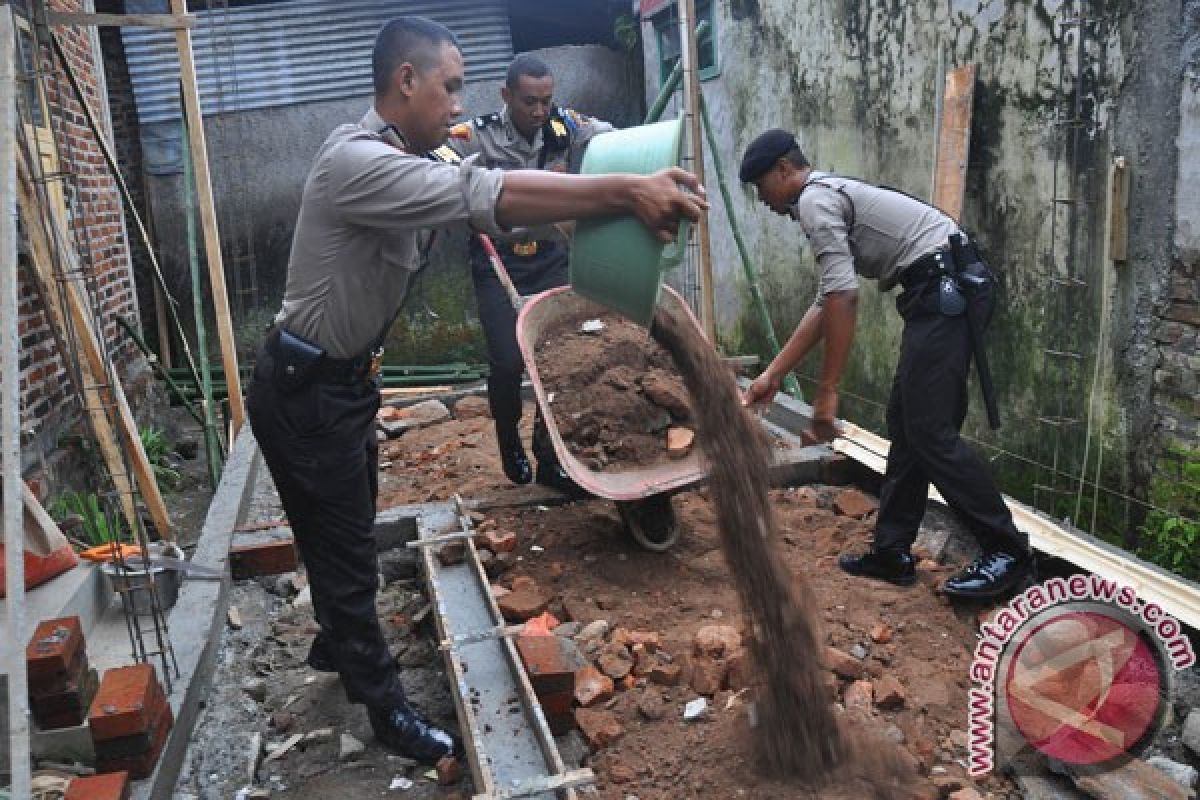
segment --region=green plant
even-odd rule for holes
[[[1200,578],[1200,453],[1171,446],[1164,455],[1150,490],[1150,501],[1154,508],[1146,517],[1140,529],[1139,555],[1186,578],[1193,579]]]
[[[632,53],[638,46],[641,36],[641,30],[637,17],[628,13],[619,15],[614,21],[613,26],[614,39],[625,51]]]
[[[156,480],[161,490],[174,490],[181,484],[182,476],[174,465],[172,457],[174,449],[168,441],[164,433],[158,429],[144,426],[139,428],[139,436]]]
[[[126,532],[119,515],[109,513],[96,494],[72,491],[68,491],[55,500],[49,510],[51,515],[57,522],[62,523],[72,517],[78,517],[83,540],[89,545],[96,546],[124,539]]]

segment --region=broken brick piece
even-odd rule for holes
[[[691,662],[691,673],[690,684],[692,689],[698,694],[711,697],[719,691],[724,683],[726,670],[725,665],[722,661],[704,657],[694,657]]]
[[[246,537],[239,536],[229,552],[229,557],[234,579],[243,579],[261,576],[282,574],[295,571],[298,564],[296,551],[290,531],[280,530],[258,532]]]
[[[458,760],[452,756],[444,756],[436,763],[435,768],[438,778],[438,784],[444,786],[456,784],[460,779],[460,768]]]
[[[825,647],[825,662],[827,667],[840,677],[851,680],[856,679],[861,675],[863,667],[861,662],[848,653],[832,647]]]
[[[897,709],[903,707],[906,701],[905,691],[902,685],[894,676],[886,675],[874,683],[875,703],[882,709]]]
[[[612,743],[622,735],[623,730],[616,717],[610,711],[581,708],[575,711],[576,722],[588,743],[594,749],[601,749]]]
[[[664,686],[674,686],[679,683],[681,675],[681,667],[675,663],[658,663],[652,666],[647,676],[651,683]]]
[[[510,622],[522,622],[537,616],[546,611],[549,603],[548,599],[537,587],[523,586],[497,599],[498,606],[505,619]]]
[[[667,456],[672,459],[681,459],[687,456],[691,451],[695,438],[694,432],[688,428],[678,427],[672,427],[667,429],[666,440]]]
[[[149,664],[139,664],[131,666],[111,669],[105,672],[88,715],[93,741],[97,742],[150,732],[153,723],[160,718],[167,703],[153,666]]]
[[[742,637],[735,627],[724,625],[708,625],[700,628],[693,638],[693,649],[695,654],[713,657],[721,657],[736,650],[741,645]]]
[[[863,713],[869,713],[871,708],[874,695],[872,684],[865,680],[856,680],[846,687],[843,697],[843,702],[846,709],[859,711]]]
[[[78,675],[80,659],[84,654],[85,642],[79,617],[73,616],[41,621],[26,647],[26,658],[28,681],[31,692],[47,692],[64,691],[67,682]]]
[[[589,665],[577,671],[575,675],[575,685],[574,696],[578,703],[584,707],[594,706],[607,701],[613,697],[615,687],[612,679],[602,673],[594,667]]]
[[[516,534],[510,531],[487,530],[480,533],[477,537],[478,544],[496,554],[505,553],[514,551],[517,545],[517,539]]]
[[[838,492],[833,501],[834,510],[840,515],[857,519],[861,519],[877,509],[878,505],[877,501],[857,489],[849,488]]]
[[[128,800],[130,793],[129,781],[130,777],[129,772],[119,771],[84,777],[75,777],[70,781],[63,800]]]

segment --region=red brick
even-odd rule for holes
[[[856,489],[851,488],[840,491],[834,498],[833,505],[836,512],[844,516],[860,519],[878,508],[878,502]]]
[[[548,716],[567,714],[571,714],[574,708],[575,702],[574,692],[562,692],[538,697],[539,704],[542,708],[544,715]]]
[[[85,664],[82,672],[69,683],[66,692],[46,694],[30,697],[30,706],[32,714],[41,729],[46,730],[82,725],[86,719],[89,707],[97,689],[98,682],[95,670],[89,669]]]
[[[152,665],[148,664],[140,664],[132,666],[112,669],[105,672],[89,713],[89,723],[94,741],[101,741],[149,732],[153,722],[161,716],[166,699]]]
[[[41,691],[61,691],[67,682],[78,673],[78,658],[84,652],[85,642],[78,616],[46,620],[38,625],[26,649],[26,657],[29,685]]]
[[[573,692],[575,684],[574,667],[567,662],[557,636],[532,636],[524,635],[517,638],[516,646],[532,685],[539,697],[563,692]]]
[[[129,780],[129,772],[120,771],[85,777],[76,777],[71,780],[63,800],[128,800],[130,795]]]
[[[120,758],[106,759],[97,759],[96,768],[105,772],[128,771],[133,779],[138,780],[148,777],[153,773],[156,764],[169,735],[171,727],[170,723],[157,726],[150,750],[138,755]]]
[[[257,532],[250,534],[238,534],[238,542],[230,549],[230,560],[234,579],[242,579],[267,575],[275,575],[295,571],[298,564],[296,552],[290,532],[276,530]]]
[[[168,704],[152,722],[148,731],[136,735],[103,740],[94,743],[96,759],[100,761],[112,761],[118,759],[135,757],[151,752],[163,729],[170,730],[175,720]]]

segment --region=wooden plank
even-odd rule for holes
[[[946,77],[942,116],[939,127],[934,180],[933,204],[957,221],[961,219],[964,200],[969,151],[976,69],[973,63],[950,71]]]
[[[1086,534],[1070,531],[1025,504],[1005,496],[1005,501],[1019,529],[1029,534],[1031,545],[1039,551],[1070,562],[1083,569],[1128,586],[1135,590],[1143,601],[1156,603],[1174,618],[1194,628],[1200,628],[1200,587],[1195,584]],[[890,443],[885,439],[848,422],[842,422],[844,432],[833,444],[833,449],[851,457],[880,474],[884,474]],[[928,498],[945,503],[939,492],[931,486]]]
[[[138,517],[133,501],[132,486],[116,443],[118,437],[123,444],[144,502],[161,537],[173,540],[173,528],[164,502],[140,438],[137,426],[117,375],[109,377],[103,349],[92,326],[92,314],[75,281],[66,281],[64,292],[67,308],[62,308],[59,304],[51,241],[69,241],[64,223],[59,219],[56,209],[50,209],[47,218],[40,215],[41,209],[25,157],[17,160],[18,174],[18,198],[36,272],[46,288],[47,310],[62,334],[61,341],[70,341],[68,319],[72,324],[83,355],[80,365],[88,414],[105,460],[122,501],[123,512],[135,531]],[[61,253],[70,272],[78,273],[80,268],[74,253],[64,249]],[[111,409],[114,418],[111,423],[105,409]]]
[[[189,29],[196,26],[196,18],[191,15],[179,16],[172,14],[124,14],[67,12],[48,10],[47,15],[49,25],[66,26],[129,27],[147,27],[165,29]]]
[[[190,31],[182,27],[175,32],[180,61],[182,90],[190,147],[193,161],[211,289],[211,298],[214,307],[230,406],[232,434],[230,441],[235,438],[244,421],[244,403],[238,368],[238,360],[229,306],[207,150]],[[178,17],[186,16],[185,0],[171,0],[171,12]]]
[[[690,167],[702,186],[705,181],[705,170],[698,68],[698,53],[696,31],[695,0],[680,0],[679,7],[680,38],[685,110],[689,125],[690,152],[693,157]],[[699,246],[701,299],[700,318],[707,338],[713,346],[717,346],[715,312],[715,292],[713,281],[709,219],[707,214],[701,214],[695,228]]]
[[[1110,165],[1111,177],[1111,195],[1108,221],[1109,235],[1109,259],[1114,262],[1126,262],[1128,258],[1128,203],[1130,184],[1130,172],[1127,160],[1124,156],[1116,156]]]

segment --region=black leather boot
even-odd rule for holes
[[[337,672],[337,668],[329,651],[328,645],[322,633],[318,632],[314,638],[307,657],[307,664],[316,671],[330,673]]]
[[[413,709],[407,704],[389,709],[368,709],[369,719],[376,737],[389,749],[400,755],[406,756],[431,765],[446,756],[456,757],[462,753],[462,746],[452,734],[427,722]]]
[[[497,423],[497,440],[501,458],[503,470],[507,478],[514,484],[522,485],[530,483],[533,478],[533,471],[514,424],[511,430],[506,429],[502,431],[501,426]]]
[[[1026,553],[1015,555],[1005,552],[996,552],[982,556],[945,582],[942,588],[943,593],[952,597],[975,599],[988,599],[1007,594],[1021,588],[1030,576],[1032,569],[1032,554]]]
[[[838,563],[842,570],[852,575],[872,578],[885,581],[898,586],[912,586],[916,581],[915,560],[910,553],[895,551],[876,551],[872,550],[861,554],[845,554],[839,557]]]

